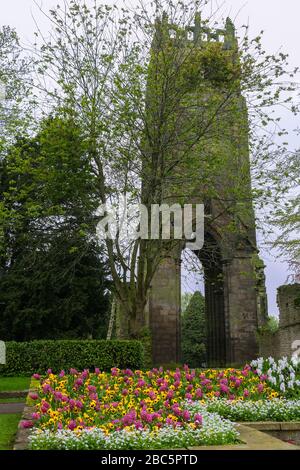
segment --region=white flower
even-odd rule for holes
[[[285,385],[286,384],[282,383],[280,385],[280,390],[284,393],[286,389]]]
[[[300,361],[299,355],[298,357],[296,354],[294,354],[291,359],[291,361],[293,365],[293,366],[297,367]]]
[[[193,430],[187,429],[176,430],[171,426],[166,426],[158,431],[154,437],[151,430],[135,430],[128,432],[123,430],[113,432],[106,436],[100,428],[89,429],[84,429],[80,435],[75,435],[72,431],[66,430],[51,432],[47,430],[41,431],[34,431],[30,437],[30,447],[33,449],[45,448],[49,449],[53,448],[70,450],[75,449],[144,449],[172,447],[192,446],[201,444],[228,443],[233,443],[238,437],[238,433],[233,423],[215,413],[206,412],[205,407],[198,405],[190,408],[191,414],[200,411],[203,418],[203,425],[198,429]]]
[[[290,378],[291,380],[295,380],[295,373],[293,372],[290,373]]]
[[[272,376],[271,377],[270,375],[269,380],[272,384],[276,385],[277,381],[276,377]]]

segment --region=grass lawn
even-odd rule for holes
[[[21,391],[26,390],[29,388],[30,382],[30,377],[0,377],[0,392],[5,391]]]
[[[0,398],[0,404],[5,403],[24,403],[26,401],[26,397],[19,397],[17,398]]]
[[[21,414],[4,414],[0,416],[0,450],[8,450],[12,449],[13,444],[15,435],[17,431],[18,424],[21,418]]]

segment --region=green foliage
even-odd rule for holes
[[[193,296],[193,294],[191,293],[183,293],[181,297],[181,307],[182,317],[186,310]]]
[[[27,57],[27,53],[21,47],[18,36],[15,30],[9,26],[0,26],[0,88],[0,117],[1,121],[0,136],[0,161],[1,163],[2,154],[12,142],[17,134],[23,132],[27,133],[33,122],[32,116],[30,112],[32,108],[30,105],[31,101],[30,86],[31,81],[30,74],[32,67],[32,59]]]
[[[98,368],[102,370],[109,370],[114,367],[138,369],[143,367],[143,348],[141,343],[137,341],[119,341],[115,340],[111,341],[99,340],[59,340],[55,341],[47,340],[49,341],[15,342],[10,342],[6,343],[7,351],[7,364],[0,366],[0,375],[7,376],[25,375],[29,376],[35,373],[43,374],[50,368],[55,373],[59,373],[62,369],[69,370],[71,367],[79,370]]]
[[[152,364],[152,341],[151,332],[149,328],[145,327],[141,330],[139,337],[139,342],[140,340],[143,346],[144,356],[144,367],[149,368],[151,368]]]
[[[273,183],[274,189],[272,193],[273,200],[280,203],[271,205],[269,220],[276,228],[276,233],[278,233],[273,245],[282,256],[289,262],[291,270],[294,274],[294,281],[299,282],[300,276],[300,238],[299,234],[300,224],[300,150],[294,152],[289,152],[283,155],[281,159],[275,167],[268,175],[269,181]]]
[[[0,188],[2,192],[2,212],[1,225],[3,236],[0,241],[1,246],[0,271],[0,337],[4,340],[26,341],[36,339],[69,338],[104,338],[107,331],[109,300],[107,270],[103,260],[102,249],[95,239],[95,211],[98,203],[93,190],[93,176],[86,157],[84,139],[73,118],[64,119],[56,117],[45,121],[36,137],[29,139],[19,139],[2,162],[2,173],[0,177]]]
[[[99,251],[91,243],[81,247],[81,252],[76,255],[68,253],[68,238],[56,242],[46,254],[37,254],[35,264],[22,270],[24,261],[21,257],[11,269],[9,269],[0,281],[0,299],[1,303],[0,308],[0,335],[3,340],[21,340],[64,338],[105,338],[107,331],[109,304],[109,298],[107,289],[107,283],[104,277],[105,273],[101,264]],[[65,270],[72,268],[72,272],[65,274]],[[63,242],[66,247],[57,246]]]
[[[209,43],[202,49],[194,49],[192,60],[188,64],[191,83],[193,83],[198,87],[202,77],[207,80],[206,87],[210,84],[215,87],[220,91],[224,87],[230,86],[232,89],[237,88],[241,74],[240,66],[237,62],[232,60],[232,52],[225,52],[221,43]]]
[[[273,316],[269,316],[266,323],[258,329],[258,334],[264,336],[262,335],[271,334],[276,334],[279,329],[279,321],[277,317]]]
[[[186,308],[183,312],[182,319],[182,361],[192,367],[200,367],[206,360],[206,349],[205,345],[206,341],[206,332],[205,309],[205,300],[201,293],[197,291],[191,298]]]

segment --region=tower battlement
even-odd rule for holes
[[[224,44],[224,49],[233,49],[237,42],[234,25],[230,18],[226,19],[225,27],[213,29],[208,27],[202,22],[200,12],[195,15],[194,25],[187,27],[182,30],[178,29],[178,26],[168,22],[168,18],[165,14],[162,21],[168,31],[169,38],[176,40],[176,39],[180,33],[181,40],[184,34],[186,41],[201,45],[203,43],[216,42]]]

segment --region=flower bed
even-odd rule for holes
[[[56,376],[50,369],[44,379],[35,373],[34,377],[40,381],[37,393],[30,393],[30,402],[36,407],[31,420],[22,422],[23,428],[35,428],[31,435],[31,449],[97,449],[141,449],[158,448],[234,443],[238,435],[233,424],[228,419],[240,421],[277,420],[283,421],[299,419],[300,410],[299,401],[295,402],[284,400],[282,390],[274,390],[270,383],[269,375],[258,369],[253,366],[246,365],[241,371],[236,369],[195,371],[188,368],[165,371],[161,368],[148,371],[112,369],[110,374],[97,369],[92,373],[87,370],[79,372],[72,368],[68,374],[63,371]]]
[[[31,395],[31,399],[36,400],[36,412],[33,416],[33,422],[26,425],[36,424],[40,429],[49,429],[55,431],[61,429],[79,430],[96,426],[106,433],[123,429],[148,429],[155,430],[167,425],[178,427],[201,424],[196,422],[192,423],[188,412],[179,405],[185,400],[203,400],[215,397],[225,397],[232,400],[238,399],[253,400],[276,397],[279,393],[275,392],[247,366],[242,370],[228,369],[224,371],[210,370],[203,372],[197,373],[186,366],[184,370],[168,371],[154,369],[146,372],[126,370],[124,371],[114,368],[110,374],[96,370],[94,374],[86,370],[80,373],[73,369],[68,376],[62,371],[59,375],[55,375],[48,371],[48,376],[41,380],[41,384],[37,394]]]
[[[268,421],[287,421],[300,421],[300,400],[275,399],[271,400],[272,401],[262,400],[253,402],[245,401],[232,401],[221,399],[211,400],[205,403],[194,402],[192,403],[186,403],[186,408],[192,413],[203,413],[203,410],[216,413],[221,416],[233,421],[247,422]]]
[[[137,450],[150,449],[179,448],[206,445],[234,444],[238,438],[238,433],[233,424],[229,421],[220,417],[219,415],[202,410],[202,422],[201,426],[181,427],[175,427],[171,425],[167,425],[160,429],[154,431],[150,429],[134,429],[129,432],[125,429],[107,434],[98,428],[84,429],[80,431],[63,430],[55,432],[47,430],[38,430],[33,433],[30,438],[30,448],[33,450],[75,450],[118,449]]]
[[[267,382],[274,390],[288,398],[300,398],[300,362],[298,357],[294,356],[290,359],[284,357],[276,361],[271,357],[265,359],[261,357],[251,362],[251,368],[259,375],[264,377]]]

